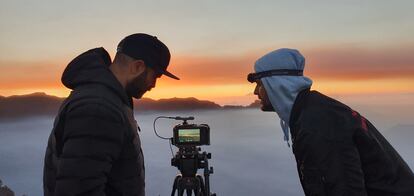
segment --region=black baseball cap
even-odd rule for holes
[[[119,52],[129,56],[135,59],[139,59],[144,61],[146,65],[154,69],[157,73],[165,75],[174,79],[179,80],[179,78],[166,70],[168,66],[170,59],[170,54],[169,50],[166,45],[159,40],[154,36],[142,33],[136,33],[138,34],[133,34],[126,37],[120,41],[117,48],[117,52]]]

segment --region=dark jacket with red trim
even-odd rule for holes
[[[137,196],[145,196],[144,163],[136,122],[133,115],[132,98],[127,96],[122,86],[108,68],[111,62],[109,54],[102,48],[95,48],[78,56],[68,65],[63,74],[62,81],[65,86],[73,90],[68,98],[64,101],[56,118],[53,129],[50,135],[45,157],[44,170],[44,196],[116,196],[120,195]]]
[[[301,92],[297,97],[291,113],[290,124],[293,146],[293,150],[297,163],[297,168],[302,186],[307,196],[353,196],[357,195],[382,196],[414,196],[414,174],[405,162],[396,151],[368,120],[349,107],[316,91],[312,91],[308,89]]]

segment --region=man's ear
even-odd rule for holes
[[[145,71],[146,67],[145,62],[142,60],[136,60],[132,61],[129,67],[129,70],[131,74],[135,75],[139,75],[141,74]]]

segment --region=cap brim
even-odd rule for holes
[[[162,74],[174,79],[179,80],[180,80],[178,77],[169,72],[165,70],[165,71],[162,72]]]

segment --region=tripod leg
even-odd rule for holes
[[[203,178],[201,176],[197,175],[197,178],[199,182],[199,190],[202,194],[204,196],[209,196],[209,193],[207,193],[205,187]]]
[[[192,189],[186,189],[186,192],[187,196],[192,196]]]
[[[174,180],[173,187],[171,194],[171,196],[175,196],[175,192],[176,192],[178,186],[178,182],[181,177],[182,176],[176,176]]]
[[[184,194],[184,190],[182,189],[178,189],[178,196],[183,196]]]

